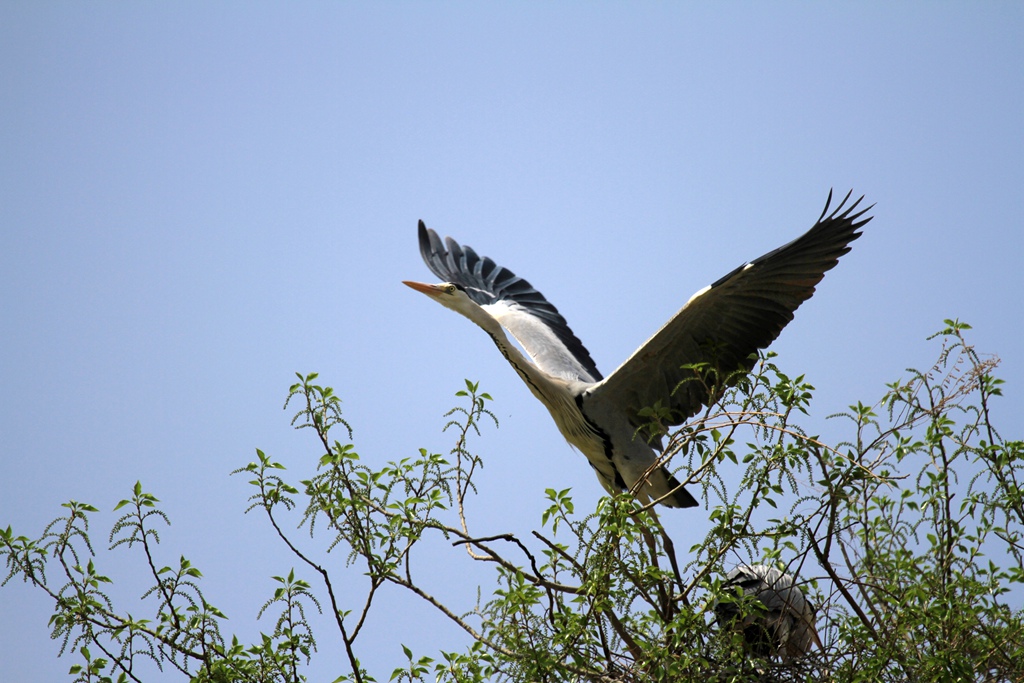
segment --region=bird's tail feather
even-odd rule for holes
[[[669,507],[680,507],[685,508],[698,506],[698,502],[680,483],[675,477],[666,471],[667,481],[669,490],[673,491],[672,495],[664,500],[662,503]]]
[[[661,467],[649,475],[647,479],[647,493],[661,504],[671,508],[684,508],[697,506],[698,502],[666,468]]]

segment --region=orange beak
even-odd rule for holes
[[[436,297],[442,292],[438,285],[427,284],[413,281],[403,281],[404,284],[415,290],[428,295]]]

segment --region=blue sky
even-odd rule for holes
[[[440,429],[465,377],[492,393],[501,426],[477,442],[487,461],[475,510],[481,533],[524,530],[539,522],[544,488],[572,488],[580,506],[593,505],[601,491],[583,457],[571,450],[483,333],[400,284],[403,279],[432,280],[415,244],[418,218],[526,277],[557,305],[607,374],[703,285],[810,228],[831,188],[865,194],[876,218],[776,343],[783,367],[818,386],[813,425],[855,400],[873,401],[910,366],[925,367],[938,352],[925,338],[952,316],[971,322],[977,348],[1001,355],[1006,396],[994,410],[1008,437],[1024,407],[1022,228],[1018,201],[1024,181],[1024,7],[1018,3],[507,3],[184,3],[4,3],[0,8],[0,298],[5,330],[2,356],[0,524],[35,536],[71,497],[102,508],[94,523],[98,548],[136,479],[161,499],[174,524],[163,536],[167,565],[184,552],[205,573],[207,595],[242,637],[254,638],[253,620],[276,575],[296,564],[246,508],[247,485],[229,474],[263,449],[305,478],[319,453],[308,432],[293,432],[280,405],[296,371],[316,371],[341,394],[359,453],[374,464],[452,446]],[[0,590],[0,654],[8,681],[59,680],[71,664],[48,637],[49,604],[20,584]],[[384,679],[402,658],[399,641],[429,653],[460,638],[440,618],[392,591],[360,642],[362,658]],[[425,581],[471,606],[452,586],[477,580],[468,563],[441,556],[424,564]],[[702,537],[707,514],[698,509],[664,515],[681,548]],[[99,564],[137,597],[140,559],[120,551]],[[312,677],[322,679],[345,670],[333,633],[324,632]]]

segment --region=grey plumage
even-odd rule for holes
[[[718,398],[724,385],[752,367],[757,352],[773,342],[801,304],[812,296],[824,273],[834,267],[871,217],[863,217],[868,209],[856,211],[863,197],[847,206],[850,194],[830,213],[832,193],[814,227],[799,238],[741,266],[693,295],[680,311],[608,377],[603,378],[590,355],[556,308],[529,282],[449,237],[444,240],[419,221],[419,246],[426,265],[444,282],[434,285],[412,282],[405,283],[474,321],[486,331],[535,396],[545,404],[564,437],[584,454],[609,493],[631,488],[642,499],[655,499],[670,507],[692,507],[698,503],[660,463],[660,435],[654,434],[645,442],[636,432],[649,421],[640,412],[657,404],[665,410],[662,426],[678,425]],[[683,366],[706,363],[707,375],[718,382],[694,381],[694,371]],[[529,360],[507,339],[506,330],[513,335],[529,356]]]
[[[745,644],[754,655],[761,657],[778,656],[785,662],[804,655],[816,644],[821,646],[815,626],[814,608],[794,582],[793,578],[776,568],[763,565],[740,565],[728,573],[722,588],[742,591],[746,596],[757,598],[765,609],[761,610],[748,606],[743,610],[735,601],[719,601],[714,609],[719,622],[724,628],[738,628],[742,630]]]

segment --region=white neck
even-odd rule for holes
[[[547,406],[551,409],[556,392],[555,385],[561,384],[542,370],[525,356],[509,339],[500,323],[488,313],[477,305],[467,310],[459,311],[487,332],[494,342],[498,349],[527,385],[533,394]]]

